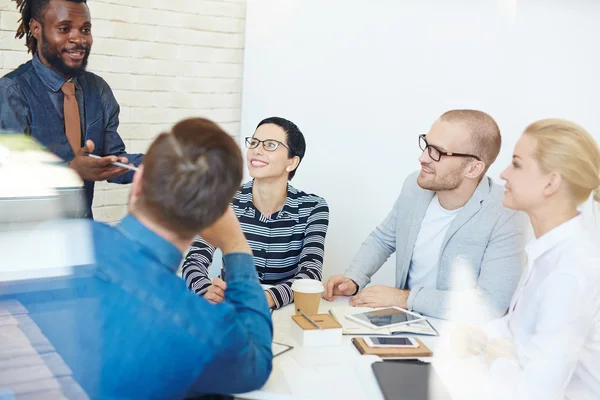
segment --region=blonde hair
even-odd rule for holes
[[[537,145],[535,156],[541,167],[546,172],[553,171],[558,172],[566,183],[574,199],[578,205],[586,201],[592,192],[595,201],[600,203],[600,148],[590,134],[580,126],[572,122],[560,119],[545,119],[534,122],[526,128],[524,133],[536,139]]]

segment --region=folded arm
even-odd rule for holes
[[[209,268],[212,263],[215,250],[216,249],[199,236],[197,236],[189,249],[183,264],[182,267],[182,277],[186,282],[188,288],[192,291],[198,294],[204,294],[212,282],[209,277]]]
[[[240,253],[233,253],[224,255],[224,268],[226,268],[228,281],[227,297],[223,303],[212,306],[211,315],[203,323],[203,334],[211,336],[211,351],[215,355],[204,368],[188,391],[188,396],[211,393],[241,393],[255,390],[263,386],[272,371],[272,323],[264,292],[259,284],[252,255]],[[228,372],[235,371],[234,377]]]

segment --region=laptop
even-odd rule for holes
[[[432,366],[430,364],[412,360],[413,361],[394,361],[376,362],[372,364],[372,368],[385,400],[442,400],[451,399],[450,395]]]

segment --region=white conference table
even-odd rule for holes
[[[235,396],[242,399],[281,400],[313,400],[341,398],[354,399],[384,400],[371,368],[371,363],[382,360],[376,356],[366,356],[359,353],[351,342],[351,336],[344,336],[342,346],[314,347],[301,347],[291,336],[291,326],[294,322],[291,318],[294,312],[294,307],[290,305],[273,312],[274,341],[293,346],[293,349],[273,358],[273,370],[267,382],[260,390]],[[319,314],[328,313],[330,308],[348,305],[348,297],[337,297],[332,303],[322,299],[319,308]],[[434,353],[441,342],[441,337],[418,336]],[[428,319],[443,337],[448,327],[448,323],[442,320]],[[451,388],[453,378],[444,379],[438,366],[433,364],[454,398],[459,398]]]

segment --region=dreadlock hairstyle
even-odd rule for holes
[[[51,0],[13,0],[17,3],[17,8],[21,15],[20,21],[15,37],[19,39],[26,37],[26,47],[28,48],[28,52],[35,54],[37,49],[37,41],[33,36],[30,30],[30,22],[32,18],[43,24],[43,15],[50,1]],[[87,4],[87,0],[66,0],[76,3],[83,3]]]

